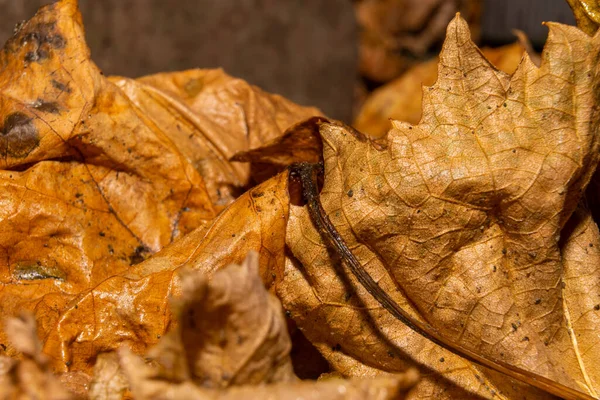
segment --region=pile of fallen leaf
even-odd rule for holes
[[[571,2],[584,30],[553,23],[538,67],[521,45],[482,52],[472,43],[467,23],[458,16],[449,25],[440,59],[419,67],[423,76],[391,83],[382,93],[405,92],[423,102],[407,114],[396,114],[407,100],[374,101],[355,124],[362,132],[215,70],[192,70],[137,78],[105,77],[90,59],[76,0],[62,0],[41,9],[33,19],[19,26],[0,54],[0,236],[1,264],[0,317],[6,322],[0,334],[0,398],[81,399],[399,399],[531,399],[600,397],[600,234],[588,205],[598,203],[598,184],[589,185],[600,159],[600,34],[594,34],[600,10],[590,2]],[[375,285],[368,289],[355,277],[355,267],[367,274]],[[405,122],[393,120],[383,129],[381,119],[399,115]],[[509,72],[496,70],[485,55]],[[399,308],[403,323],[391,312]]]

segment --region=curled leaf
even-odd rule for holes
[[[321,124],[319,132],[323,139],[324,183],[320,196],[326,214],[369,275],[409,314],[432,325],[450,341],[486,357],[542,376],[570,388],[568,393],[557,387],[555,392],[570,398],[594,396],[598,388],[588,374],[593,367],[580,356],[584,353],[596,360],[595,347],[582,349],[570,336],[565,286],[574,281],[567,280],[558,240],[598,162],[598,90],[598,69],[595,60],[600,50],[600,36],[590,37],[573,27],[549,23],[550,35],[538,68],[525,56],[512,77],[493,68],[470,40],[467,25],[459,17],[450,24],[439,67],[438,82],[424,91],[423,119],[416,125],[394,121],[392,130],[377,143],[335,124]],[[330,252],[314,227],[305,207],[291,206],[286,241],[293,255],[286,263],[285,278],[276,290],[296,323],[336,369],[347,375],[375,374],[379,371],[402,371],[415,362],[441,375],[425,375],[414,391],[422,396],[434,389],[442,398],[462,391],[490,398],[500,394],[512,399],[525,391],[530,398],[545,397],[540,391],[523,386],[446,353],[409,330],[387,314],[350,275],[342,260]],[[533,375],[530,383],[539,384]]]
[[[176,323],[175,330],[168,333],[148,355],[165,366],[165,372],[171,380],[180,381],[191,379],[205,387],[224,388],[233,385],[296,381],[289,355],[291,344],[281,306],[278,299],[266,291],[260,278],[257,252],[250,252],[241,265],[233,264],[216,272],[209,282],[205,273],[198,271],[186,271],[182,278],[182,296],[174,302],[173,312]]]

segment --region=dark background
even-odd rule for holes
[[[352,0],[80,0],[88,43],[92,51],[92,58],[106,74],[134,77],[158,72],[202,67],[207,68],[222,67],[232,75],[244,78],[268,91],[281,94],[301,104],[317,106],[330,116],[347,121],[351,121],[355,81],[357,77],[357,31]],[[483,3],[482,28],[482,43],[496,45],[515,41],[512,28],[524,30],[539,49],[544,42],[547,29],[541,26],[541,21],[550,20],[575,23],[565,0],[488,0]],[[0,0],[0,44],[11,35],[15,23],[32,17],[39,6],[52,2],[47,0]]]

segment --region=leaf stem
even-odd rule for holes
[[[594,397],[561,384],[544,377],[493,358],[484,357],[446,338],[432,325],[414,318],[404,310],[386,293],[361,265],[330,220],[321,204],[317,184],[317,174],[323,171],[323,164],[297,163],[290,167],[292,175],[299,177],[303,191],[303,196],[307,204],[310,217],[315,227],[326,244],[335,251],[346,264],[359,282],[378,303],[397,319],[417,333],[445,349],[469,361],[502,373],[510,377],[538,388],[544,391],[569,400],[594,400]]]

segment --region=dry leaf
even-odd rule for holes
[[[162,339],[147,355],[155,363],[149,366],[125,348],[120,350],[121,364],[129,380],[134,396],[139,399],[153,398],[181,398],[212,399],[263,398],[281,399],[302,397],[327,399],[332,398],[348,399],[368,397],[385,399],[395,398],[400,390],[412,386],[417,379],[414,369],[405,375],[352,382],[340,380],[317,383],[294,383],[297,379],[292,371],[289,354],[291,346],[284,317],[279,301],[265,290],[258,273],[258,259],[256,253],[250,253],[242,265],[231,265],[216,272],[210,281],[200,271],[187,271],[182,278],[182,296],[174,303],[173,314],[177,316],[178,323],[175,329]]]
[[[123,341],[132,340],[144,348],[163,332],[169,319],[156,319],[153,313],[165,313],[173,266],[199,249],[197,239],[202,238],[221,208],[239,194],[241,188],[249,184],[249,166],[227,162],[232,153],[258,145],[280,134],[291,123],[318,113],[314,108],[300,107],[276,95],[271,95],[219,71],[197,70],[146,77],[135,81],[122,78],[105,79],[89,57],[76,0],[63,0],[42,8],[31,21],[21,25],[0,53],[0,148],[3,152],[0,179],[2,210],[0,214],[0,244],[4,261],[0,264],[2,316],[29,309],[35,313],[40,335],[56,369],[90,371],[96,354],[116,348]],[[281,206],[288,194],[264,197],[273,204],[243,211],[247,217],[262,212],[260,218],[235,218],[236,224],[229,224],[226,234],[239,236],[223,239],[224,232],[208,232],[207,243],[214,239],[233,246],[232,250],[210,248],[194,259],[214,257],[224,263],[241,260],[249,249],[261,249],[261,264],[265,282],[273,279],[271,269],[283,265],[281,238],[271,238],[269,229],[283,229],[286,213]],[[133,266],[182,237],[188,240],[167,253],[171,264],[162,271],[137,272]],[[135,314],[133,320],[153,328],[137,333],[127,313]],[[254,201],[246,198],[232,209],[253,208]],[[104,303],[119,304],[126,308],[115,307],[101,315]],[[4,354],[14,355],[17,351],[9,345]],[[270,225],[258,226],[268,218],[274,218]],[[236,255],[235,242],[245,248]],[[97,347],[80,345],[91,342],[100,342]],[[72,314],[85,316],[80,320],[70,319]],[[142,299],[134,305],[131,297]],[[134,291],[125,296],[120,290]]]
[[[19,361],[0,356],[0,399],[18,399],[67,400],[75,397],[64,389],[58,379],[49,367],[48,360],[41,352],[41,345],[36,335],[35,321],[32,315],[24,314],[20,317],[6,320],[5,330],[9,339],[17,350],[22,353],[23,359]]]
[[[234,385],[296,381],[289,355],[291,344],[279,300],[265,290],[259,274],[258,254],[251,251],[241,265],[233,264],[216,272],[209,282],[205,274],[196,270],[184,273],[182,279],[182,296],[171,306],[177,323],[175,329],[167,334],[147,355],[156,360],[164,367],[163,376],[174,382],[178,382],[191,379],[208,388],[224,388]]]
[[[82,293],[60,309],[60,313],[39,316],[49,320],[45,333],[44,352],[52,358],[53,365],[58,371],[75,370],[90,372],[97,354],[114,350],[125,343],[139,353],[144,353],[148,346],[155,344],[171,325],[171,315],[167,298],[178,294],[182,288],[176,272],[183,266],[199,270],[210,276],[217,270],[230,263],[241,263],[250,249],[259,252],[260,274],[266,285],[271,285],[277,275],[281,276],[284,262],[284,231],[288,213],[287,172],[282,174],[252,189],[241,196],[215,219],[209,228],[199,228],[126,272],[110,277],[96,287]]]
[[[91,400],[121,400],[130,386],[120,366],[117,354],[113,353],[103,353],[98,355],[94,366],[93,379],[90,384],[88,393]]]
[[[230,163],[229,160],[235,153],[259,146],[279,136],[290,126],[306,118],[321,115],[320,111],[312,107],[301,107],[278,95],[268,94],[242,80],[230,77],[221,70],[192,70],[181,72],[157,74],[134,80],[126,78],[115,78],[111,79],[129,98],[136,107],[162,131],[166,132],[181,152],[201,174],[214,204],[219,207],[230,204],[237,196],[246,190],[250,183],[250,168],[247,164]]]
[[[567,0],[574,13],[578,27],[583,31],[590,35],[594,35],[596,32],[600,23],[600,3],[596,0]]]
[[[359,400],[363,399],[384,400],[399,400],[404,398],[403,393],[414,384],[418,376],[414,369],[401,376],[382,377],[345,380],[340,379],[318,382],[281,383],[268,385],[244,386],[234,387],[223,390],[212,390],[200,388],[189,381],[178,383],[167,382],[153,377],[153,371],[138,357],[125,349],[120,352],[121,361],[129,377],[135,398],[140,400],[151,399],[225,400],[244,400],[248,399],[273,400],[295,400],[299,399],[316,400]]]
[[[578,317],[597,312],[589,301],[580,301],[581,277],[588,267],[568,267],[559,248],[559,236],[598,163],[598,58],[600,36],[590,37],[573,27],[550,23],[550,35],[538,69],[526,55],[512,77],[492,67],[470,40],[467,24],[458,17],[450,25],[442,54],[437,84],[424,90],[424,114],[419,126],[395,121],[392,130],[377,143],[361,137],[337,124],[320,124],[326,177],[320,196],[325,211],[345,242],[372,277],[413,317],[429,323],[447,339],[477,353],[535,373],[597,398],[600,384],[595,360],[600,358],[596,325]],[[288,259],[283,281],[276,290],[297,325],[337,370],[350,377],[404,370],[418,362],[424,375],[410,396],[439,398],[466,397],[546,398],[545,394],[448,353],[399,323],[359,286],[346,267],[326,247],[304,207],[291,207],[286,241],[294,256]],[[583,329],[589,334],[583,347],[576,339]]]
[[[390,119],[398,120],[416,124],[421,120],[423,99],[422,92],[423,85],[428,86],[434,84],[438,73],[438,58],[418,64],[410,69],[393,81],[373,91],[366,100],[355,120],[353,126],[360,131],[375,137],[379,137],[385,134],[390,128]],[[516,69],[523,55],[525,49],[521,43],[517,43],[497,48],[482,48],[483,55],[497,68],[511,75]]]

